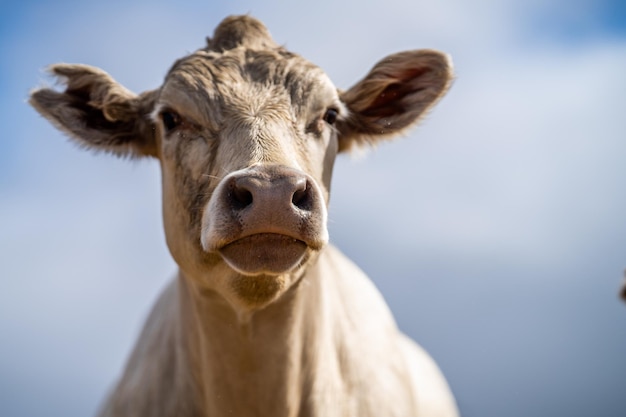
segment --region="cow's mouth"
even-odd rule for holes
[[[222,247],[219,252],[225,261],[235,270],[245,275],[279,275],[291,271],[301,264],[307,249],[307,244],[301,240],[285,235],[273,233],[258,233],[238,239]]]

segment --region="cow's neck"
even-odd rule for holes
[[[327,322],[328,312],[320,296],[322,283],[320,279],[309,279],[299,282],[277,301],[261,310],[245,316],[237,315],[230,305],[221,297],[209,291],[201,292],[188,280],[181,276],[180,289],[181,326],[187,360],[193,371],[208,415],[248,415],[244,410],[258,410],[256,415],[289,416],[314,414],[313,410],[302,410],[303,407],[312,407],[310,398],[331,387],[312,387],[312,375],[316,375],[316,384],[325,380],[320,373],[322,362],[326,373],[337,371],[336,354],[332,351],[334,344],[329,342],[332,324]]]

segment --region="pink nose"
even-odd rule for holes
[[[314,179],[306,173],[289,167],[274,165],[259,165],[233,172],[222,180],[211,198],[203,216],[202,246],[207,252],[218,252],[230,266],[241,273],[251,275],[262,274],[280,274],[298,267],[308,255],[310,250],[319,250],[329,241],[326,225],[326,208],[324,195]]]
[[[203,244],[206,250],[217,250],[224,245],[241,238],[258,234],[276,234],[299,240],[314,249],[319,249],[327,242],[328,236],[326,226],[326,209],[324,196],[314,179],[302,171],[280,165],[258,165],[231,173],[219,184],[211,198],[203,220],[204,224]]]
[[[259,222],[262,220],[269,225],[276,214],[289,217],[304,218],[312,214],[318,204],[318,197],[314,191],[311,181],[304,173],[285,167],[271,167],[236,176],[230,178],[228,185],[224,188],[225,194],[223,198],[227,199],[227,203],[243,222],[248,223],[256,218]]]

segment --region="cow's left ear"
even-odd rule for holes
[[[354,144],[374,143],[382,139],[391,137],[400,133],[418,121],[436,101],[445,94],[453,78],[450,58],[445,54],[431,50],[418,50],[397,53],[389,56],[377,63],[365,78],[339,96],[349,109],[348,117],[337,121],[340,151],[350,149]]]
[[[51,121],[53,125],[74,139],[81,145],[89,149],[101,150],[122,156],[157,156],[154,125],[150,117],[157,96],[158,90],[146,92],[140,95],[134,94],[118,83],[105,72],[97,68],[85,65],[58,64],[50,67],[51,73],[65,81],[66,86],[65,91],[60,92],[46,88],[35,90],[31,95],[29,102],[39,113]]]

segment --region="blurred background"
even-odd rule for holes
[[[3,5],[0,21],[0,261],[0,415],[9,417],[92,416],[121,370],[151,305],[176,268],[166,249],[161,223],[159,170],[156,161],[127,161],[79,150],[25,104],[30,88],[53,83],[41,69],[55,62],[84,63],[100,67],[136,93],[159,86],[172,61],[200,47],[225,15],[250,13],[266,23],[276,40],[325,69],[339,88],[347,88],[363,76],[375,62],[390,53],[406,49],[437,48],[453,55],[457,78],[451,90],[419,127],[403,138],[356,156],[340,156],[335,172],[330,215],[331,240],[367,272],[385,296],[401,328],[430,351],[445,372],[465,417],[589,416],[618,417],[626,416],[626,307],[617,296],[626,262],[626,2],[597,0],[367,1],[263,2],[135,1],[24,0]]]

